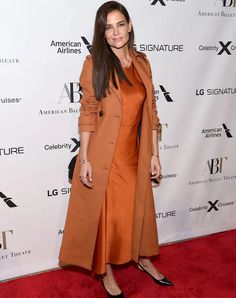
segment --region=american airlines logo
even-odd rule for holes
[[[87,49],[89,52],[90,53],[91,53],[91,49],[92,47],[89,41],[88,41],[86,37],[82,36],[81,37],[81,38],[83,42],[87,48]]]
[[[171,94],[169,90],[166,89],[163,85],[159,85],[160,89],[160,90],[155,90],[154,93],[155,99],[158,100],[160,99],[160,92],[161,90],[161,94],[162,93],[164,97],[167,102],[172,102],[174,101]]]
[[[202,129],[202,133],[205,137],[206,138],[215,138],[222,137],[223,135],[227,137],[227,138],[231,138],[233,137],[230,130],[226,125],[224,122],[222,125],[222,127],[206,128]],[[224,135],[223,133],[224,131]]]
[[[171,2],[185,2],[185,0],[148,0],[152,3],[149,4],[154,5],[158,4],[162,6],[166,6],[166,3]]]
[[[12,198],[7,196],[2,192],[0,192],[0,197],[3,201],[9,208],[18,207],[18,206],[14,203]]]

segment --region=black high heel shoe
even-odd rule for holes
[[[103,280],[101,280],[103,287],[106,292],[108,298],[125,298],[124,294],[122,291],[121,293],[117,295],[113,295],[109,293],[104,284]]]
[[[147,274],[152,278],[154,282],[162,286],[173,286],[174,284],[164,276],[161,280],[156,279],[154,276],[153,276],[147,271],[145,269],[139,262],[138,264],[138,268]]]

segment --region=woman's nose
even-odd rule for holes
[[[118,35],[119,34],[118,27],[114,27],[113,29],[113,33],[114,35]]]

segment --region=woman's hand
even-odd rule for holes
[[[153,179],[157,179],[157,180],[161,179],[162,175],[161,174],[161,167],[160,163],[159,158],[158,156],[152,155],[151,162],[150,172],[152,180]]]
[[[81,164],[80,171],[80,180],[83,184],[84,185],[90,188],[94,187],[93,186],[92,177],[92,167],[90,162],[89,161],[85,161],[87,162]]]

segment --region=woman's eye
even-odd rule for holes
[[[124,23],[120,23],[119,26],[124,26],[126,24]]]

